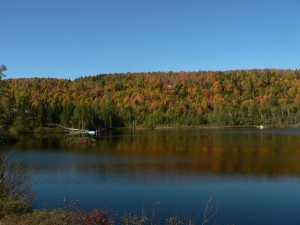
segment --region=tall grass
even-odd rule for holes
[[[143,209],[140,214],[129,212],[125,212],[121,214],[116,213],[111,210],[103,209],[95,209],[89,212],[82,210],[76,206],[76,203],[66,201],[63,207],[57,208],[49,208],[41,210],[35,210],[21,214],[12,213],[3,217],[2,222],[6,225],[37,225],[41,224],[50,225],[113,225],[117,224],[124,225],[207,225],[212,224],[216,225],[215,216],[217,211],[210,198],[203,212],[203,217],[195,218],[191,216],[181,216],[177,215],[168,217],[164,219],[156,218],[156,212],[157,208],[155,207],[148,212],[148,213]]]

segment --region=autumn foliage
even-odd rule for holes
[[[267,69],[265,70],[243,70],[219,72],[206,71],[194,72],[162,72],[115,74],[104,74],[79,78],[73,81],[64,79],[41,78],[23,79],[11,79],[5,80],[9,88],[10,98],[6,99],[15,114],[15,122],[31,128],[53,123],[80,128],[89,128],[133,126],[140,126],[153,127],[161,125],[165,126],[182,125],[255,125],[284,126],[297,125],[300,121],[300,72],[296,70],[283,70]]]

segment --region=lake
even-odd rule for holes
[[[218,224],[253,225],[277,224],[300,225],[300,129],[267,129],[263,130],[249,129],[166,129],[164,130],[123,130],[112,132],[108,132],[96,138],[97,142],[93,145],[69,145],[65,143],[65,138],[69,135],[22,136],[16,145],[1,146],[0,151],[13,161],[23,162],[28,165],[32,173],[32,188],[37,194],[36,207],[42,208],[46,205],[57,206],[63,203],[64,197],[75,199],[79,201],[79,206],[87,210],[97,207],[104,207],[112,209],[122,215],[123,211],[139,213],[144,209],[147,211],[158,204],[157,217],[162,218],[173,215],[183,215],[187,214],[197,217],[200,223],[207,200],[211,197],[218,211],[211,224],[216,221]]]

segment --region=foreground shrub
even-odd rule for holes
[[[10,214],[19,215],[32,211],[32,206],[33,196],[30,190],[30,182],[29,184],[30,175],[29,171],[23,165],[19,164],[9,164],[5,158],[0,156],[0,219],[5,216]]]
[[[124,214],[121,219],[122,219],[122,225],[146,225],[148,220],[148,218],[147,216],[143,211],[141,215],[139,215],[131,213],[124,213]]]
[[[74,211],[70,211],[63,208],[55,209],[35,210],[30,213],[26,213],[22,215],[18,214],[11,214],[7,215],[1,220],[2,224],[9,225],[113,225],[117,224],[126,225],[158,225],[162,224],[169,225],[201,225],[216,224],[212,219],[216,212],[215,209],[208,205],[205,209],[203,220],[196,221],[191,217],[183,216],[185,217],[176,216],[172,216],[160,221],[153,217],[153,215],[147,215],[143,210],[141,214],[128,213],[124,213],[120,218],[115,218],[115,216],[109,211],[101,209],[94,209],[93,211],[89,212],[82,211],[78,209]]]
[[[0,199],[10,198],[15,199],[29,199],[32,197],[32,193],[30,191],[30,173],[28,169],[23,165],[19,163],[11,164],[8,161],[5,157],[0,156]]]
[[[28,213],[32,211],[32,207],[31,203],[27,200],[26,199],[8,198],[4,198],[0,199],[0,218],[3,218],[4,216],[13,214],[14,215],[21,215],[25,213]]]
[[[96,209],[90,212],[83,212],[79,211],[75,212],[68,212],[63,209],[51,209],[47,210],[36,210],[31,213],[21,215],[14,215],[12,214],[7,216],[2,220],[5,225],[114,225],[114,219],[109,212],[101,209]]]
[[[147,213],[144,209],[139,215],[131,212],[126,212],[118,217],[109,210],[101,209],[95,209],[89,212],[84,211],[77,207],[78,202],[73,200],[65,199],[61,208],[50,208],[42,210],[33,210],[29,207],[27,207],[26,202],[19,202],[19,200],[11,200],[11,204],[7,201],[2,220],[1,218],[2,225],[113,225],[117,224],[124,225],[179,225],[202,225],[217,224],[213,219],[217,212],[217,210],[210,197],[208,201],[203,213],[203,218],[199,215],[197,220],[187,215],[182,217],[176,215],[160,220],[156,217],[156,211],[158,204]]]

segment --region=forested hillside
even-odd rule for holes
[[[241,71],[211,72],[165,72],[114,74],[92,76],[80,78],[73,81],[68,80],[47,78],[17,79],[4,80],[10,93],[1,101],[6,103],[9,121],[13,120],[13,124],[26,127],[30,129],[35,127],[44,126],[49,123],[55,123],[70,127],[83,128],[118,127],[135,125],[139,126],[154,127],[160,125],[257,125],[283,126],[296,125],[300,122],[300,72],[296,70],[250,70]]]

